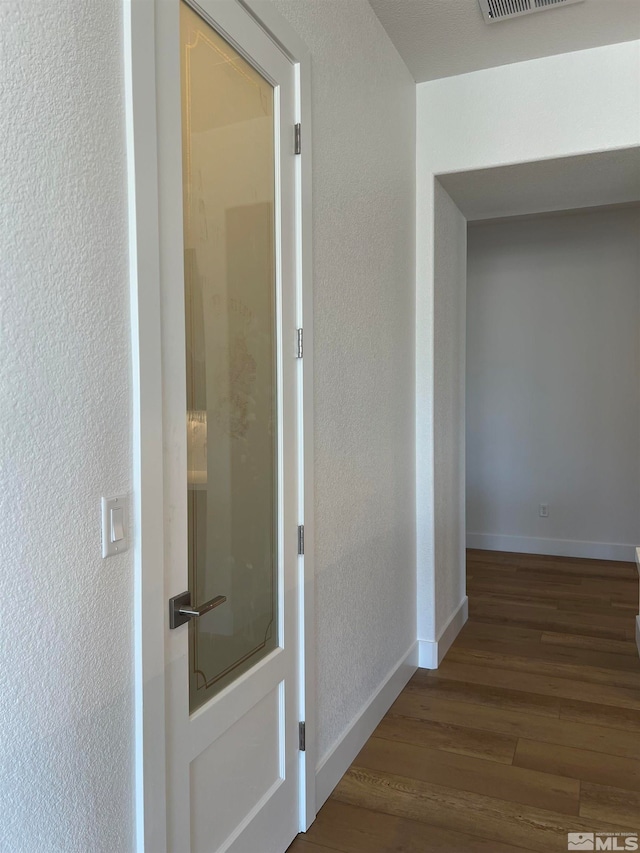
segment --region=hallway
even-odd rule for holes
[[[470,618],[437,671],[418,670],[318,815],[308,834],[299,836],[288,853],[430,853],[505,853],[526,850],[545,852],[567,850],[567,832],[640,832],[640,666],[634,636],[638,599],[638,576],[634,564],[470,550],[466,556]]]

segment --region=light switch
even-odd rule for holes
[[[128,499],[126,495],[121,495],[102,499],[102,556],[106,557],[121,553],[127,550],[129,545],[127,533],[128,523],[127,517]]]
[[[111,542],[118,542],[124,539],[124,529],[123,525],[124,521],[123,507],[114,507],[110,509],[111,519]]]

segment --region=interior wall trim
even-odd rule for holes
[[[468,548],[506,552],[547,555],[552,556],[571,557],[633,562],[635,558],[635,545],[625,544],[556,539],[548,539],[536,537],[525,537],[496,534],[474,533],[467,533],[466,542]]]
[[[468,597],[465,596],[448,620],[436,641],[419,640],[419,667],[429,669],[437,669],[468,618]]]
[[[394,666],[358,714],[332,747],[327,751],[318,764],[316,772],[316,807],[319,811],[392,704],[415,672],[418,667],[418,645],[417,640]]]

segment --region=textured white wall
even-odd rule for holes
[[[418,638],[433,642],[444,625],[434,622],[434,613],[452,613],[458,603],[454,600],[437,602],[436,608],[425,605],[447,587],[437,583],[434,562],[434,326],[440,323],[434,312],[434,175],[509,164],[640,145],[640,41],[627,43],[540,59],[419,84],[417,88],[416,319],[416,484],[417,490]]]
[[[130,489],[131,446],[127,239],[121,24],[119,0],[91,3],[6,0],[0,7],[3,136],[2,181],[3,306],[0,351],[3,450],[1,487],[6,499],[0,523],[0,560],[7,606],[0,627],[0,650],[3,658],[0,709],[4,746],[0,762],[1,850],[31,852],[132,850],[132,565],[130,553],[103,561],[100,556],[99,496]],[[328,750],[415,638],[415,526],[413,474],[414,412],[414,353],[415,87],[366,0],[314,2],[275,0],[274,4],[308,44],[313,57],[314,239],[316,344],[317,610],[319,747]]]
[[[436,568],[436,595],[425,601],[419,601],[420,610],[436,609],[432,616],[440,631],[452,614],[452,610],[465,598],[465,507],[464,503],[465,467],[465,354],[466,338],[465,315],[467,247],[467,222],[440,183],[435,181],[434,313],[438,321],[434,329],[434,561]]]
[[[467,502],[468,531],[493,536],[535,537],[540,553],[553,553],[555,540],[627,544],[629,560],[640,535],[640,212],[634,208],[470,225],[468,245]],[[539,518],[538,503],[549,503],[549,518]],[[520,540],[504,543],[518,551]],[[483,547],[483,539],[473,536],[474,544]],[[561,541],[554,553],[564,553]]]
[[[0,4],[0,59],[2,131],[0,243],[2,247],[2,335],[0,339],[0,431],[3,441],[0,475],[0,561],[4,606],[0,626],[2,750],[0,760],[0,850],[27,853],[132,850],[132,561],[129,553],[102,561],[100,539],[100,494],[126,492],[130,486],[130,375],[121,26],[119,0],[92,3],[7,0]]]
[[[415,640],[414,365],[414,354],[415,84],[366,0],[274,0],[274,4],[309,47],[312,59],[315,398],[317,707],[319,758],[332,747],[388,673]]]
[[[568,156],[596,151],[637,146],[640,140],[638,117],[640,98],[640,40],[508,65],[417,85],[418,117],[419,167],[431,167],[433,173],[442,173]]]

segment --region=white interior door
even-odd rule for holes
[[[299,694],[298,525],[299,490],[296,331],[295,167],[294,160],[295,82],[293,65],[236,0],[157,0],[156,41],[161,259],[164,474],[165,596],[176,599],[165,631],[167,763],[167,846],[170,851],[230,851],[234,853],[282,853],[297,833],[299,784],[298,699]]]

